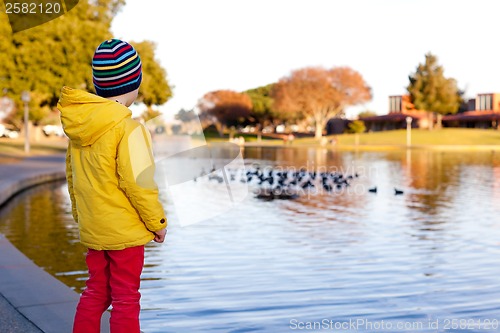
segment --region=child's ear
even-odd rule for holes
[[[138,96],[139,88],[137,88],[137,89],[133,91],[133,99],[131,104],[136,100]]]
[[[126,94],[127,95],[126,102],[126,106],[128,107],[133,104],[133,102],[137,99],[139,88],[136,89]]]

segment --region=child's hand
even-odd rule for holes
[[[154,233],[155,234],[155,238],[153,240],[158,243],[163,243],[165,239],[166,233],[166,229],[162,229]]]

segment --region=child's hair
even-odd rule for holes
[[[128,43],[118,39],[110,39],[100,44],[95,51],[92,61],[93,82],[97,95],[104,97],[109,97],[122,95],[135,90],[139,88],[142,78],[142,66],[140,58],[135,49]]]

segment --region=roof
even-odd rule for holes
[[[442,121],[483,121],[500,120],[500,112],[496,112],[491,110],[476,110],[474,111],[469,111],[453,115],[448,115],[443,117]]]
[[[405,122],[407,117],[411,117],[413,119],[419,119],[423,118],[427,116],[427,114],[422,112],[414,112],[402,113],[396,112],[398,113],[391,113],[384,115],[378,116],[362,117],[359,119],[363,121],[378,122]]]

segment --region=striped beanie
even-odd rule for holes
[[[97,95],[104,97],[118,96],[136,90],[140,86],[142,78],[142,69],[140,57],[134,48],[126,42],[116,39],[110,39],[100,44],[95,51],[92,62],[93,81]]]

